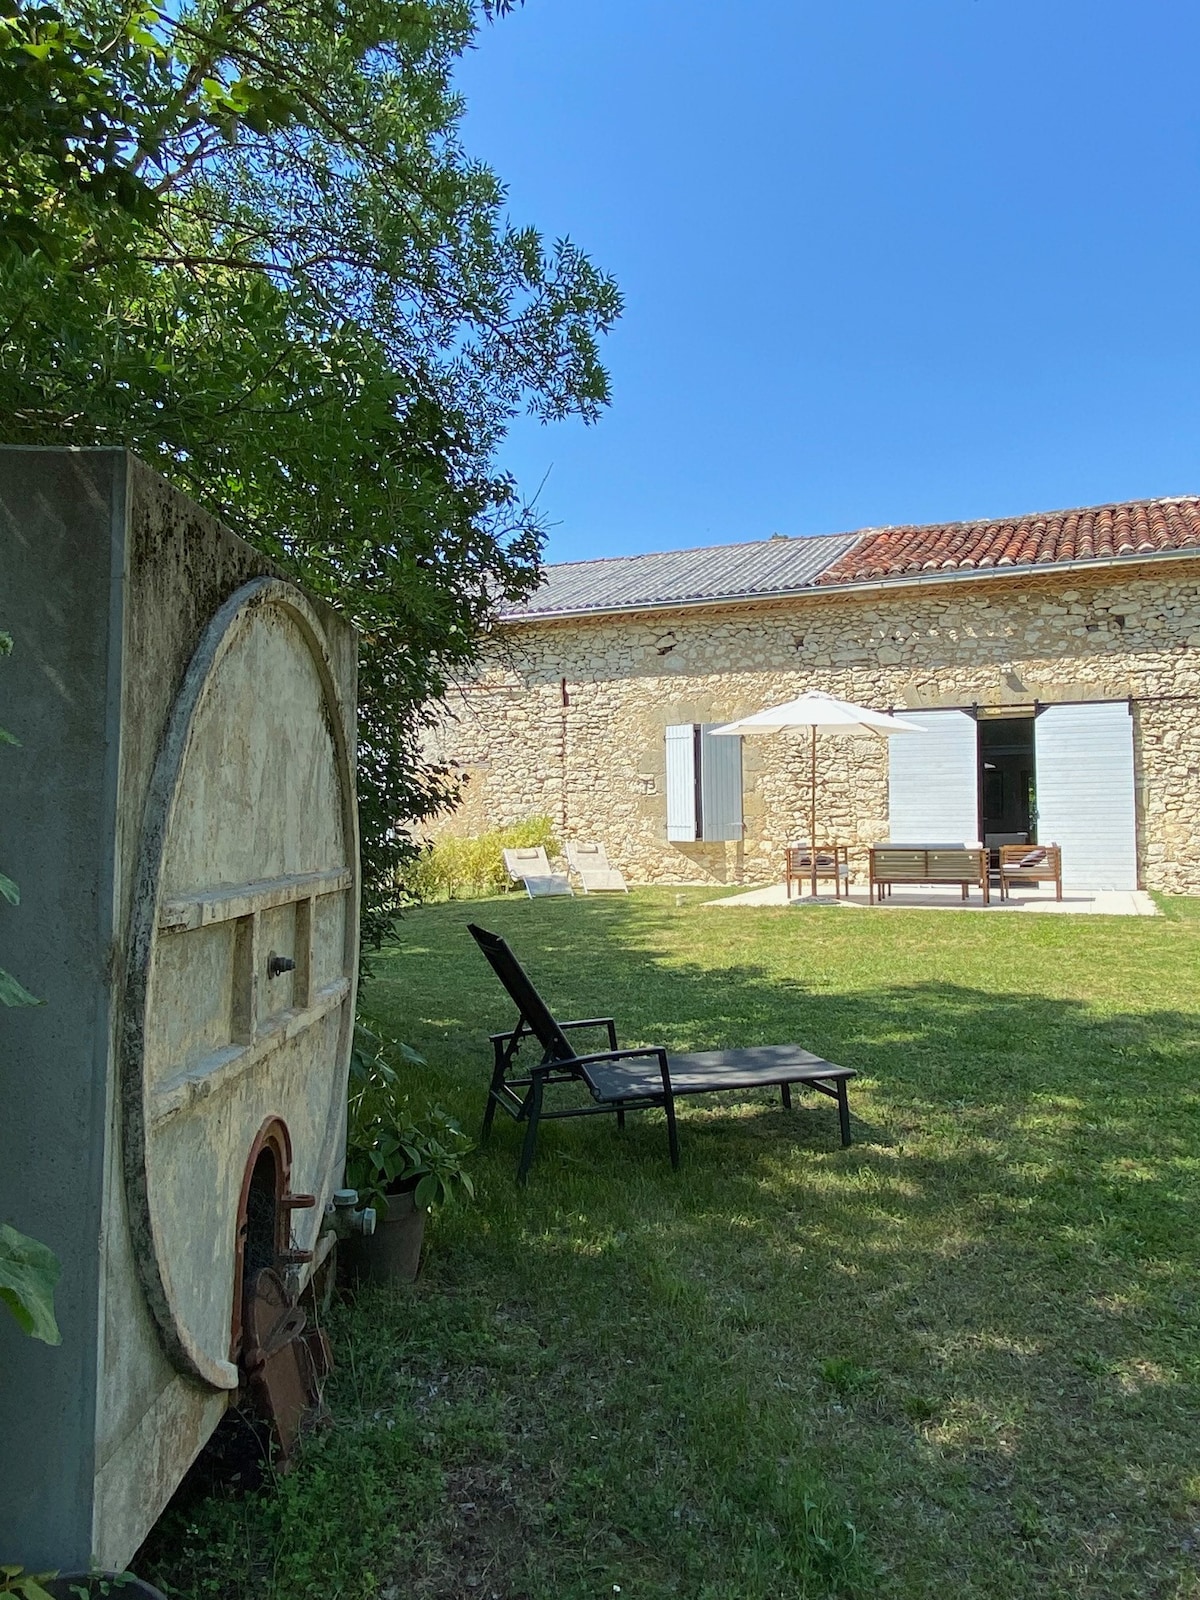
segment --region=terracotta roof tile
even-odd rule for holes
[[[1106,560],[1171,550],[1200,549],[1200,495],[1033,514],[1019,518],[921,526],[890,527],[865,531],[851,548],[835,560],[814,580],[817,586],[894,578],[919,573],[1053,564],[1076,560]]]

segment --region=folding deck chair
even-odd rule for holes
[[[564,847],[569,867],[578,877],[585,894],[604,891],[628,892],[628,886],[622,873],[609,862],[605,847],[595,843],[569,843]]]
[[[511,1031],[491,1035],[493,1067],[481,1138],[488,1139],[498,1105],[526,1126],[517,1179],[524,1182],[533,1160],[540,1121],[614,1112],[621,1128],[627,1111],[661,1106],[665,1113],[671,1164],[677,1168],[680,1160],[674,1103],[680,1096],[761,1087],[779,1087],[784,1108],[791,1110],[791,1086],[807,1086],[837,1101],[842,1146],[851,1144],[847,1088],[855,1069],[836,1066],[792,1044],[670,1055],[662,1046],[620,1049],[612,1017],[557,1022],[503,938],[471,923],[467,927],[518,1010],[518,1022]],[[594,1104],[544,1110],[545,1088],[571,1082],[585,1085]],[[604,1030],[609,1048],[577,1055],[566,1035],[576,1029]],[[540,1060],[521,1073],[515,1058],[527,1038],[541,1049]]]
[[[544,847],[505,848],[502,852],[505,868],[512,881],[523,883],[530,898],[555,895],[574,895],[567,875],[552,872]]]

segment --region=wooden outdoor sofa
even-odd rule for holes
[[[989,852],[983,847],[960,845],[883,845],[871,847],[869,855],[870,894],[872,901],[881,901],[894,885],[924,885],[959,884],[963,900],[967,899],[970,887],[981,888],[984,904],[990,903],[989,872]]]
[[[492,1036],[493,1070],[483,1122],[482,1139],[489,1137],[497,1106],[526,1125],[517,1178],[524,1182],[535,1155],[538,1127],[543,1120],[612,1113],[623,1129],[626,1111],[661,1107],[665,1113],[671,1164],[678,1168],[679,1153],[674,1102],[681,1096],[766,1087],[779,1088],[784,1109],[791,1109],[791,1086],[810,1088],[837,1101],[842,1146],[851,1142],[847,1086],[855,1071],[828,1062],[793,1044],[673,1054],[661,1046],[620,1049],[613,1018],[596,1018],[567,1022],[556,1020],[503,938],[471,923],[469,931],[519,1011],[515,1028]],[[546,1110],[544,1104],[545,1089],[568,1083],[585,1085],[594,1104]],[[579,1028],[603,1031],[609,1048],[577,1054],[566,1034]],[[526,1040],[540,1053],[540,1059],[522,1070],[516,1058]]]
[[[1062,901],[1062,870],[1061,849],[1058,845],[1032,846],[1027,844],[1001,845],[999,852],[999,871],[1001,899],[1007,899],[1009,886],[1015,882],[1054,882],[1056,889],[1056,899]]]

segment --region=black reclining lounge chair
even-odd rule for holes
[[[792,1084],[806,1085],[837,1101],[842,1145],[851,1144],[847,1089],[855,1069],[836,1066],[792,1044],[670,1055],[663,1047],[619,1048],[613,1018],[596,1018],[562,1023],[555,1019],[503,938],[471,923],[467,927],[518,1009],[517,1027],[508,1032],[490,1035],[495,1060],[481,1136],[488,1138],[497,1105],[527,1123],[517,1179],[525,1180],[534,1156],[539,1122],[548,1119],[615,1112],[622,1128],[626,1111],[661,1106],[665,1111],[672,1166],[679,1164],[675,1101],[679,1096],[760,1087],[779,1087],[784,1107],[790,1109]],[[550,1111],[543,1109],[545,1087],[566,1082],[583,1082],[596,1104]],[[566,1031],[584,1028],[606,1030],[609,1049],[580,1055],[569,1044]],[[524,1040],[532,1038],[541,1049],[541,1060],[518,1076],[510,1073]]]

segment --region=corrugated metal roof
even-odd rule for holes
[[[804,588],[856,543],[858,533],[789,538],[772,538],[759,541],[546,566],[540,587],[524,604],[505,613],[505,620],[633,609],[789,594]]]

